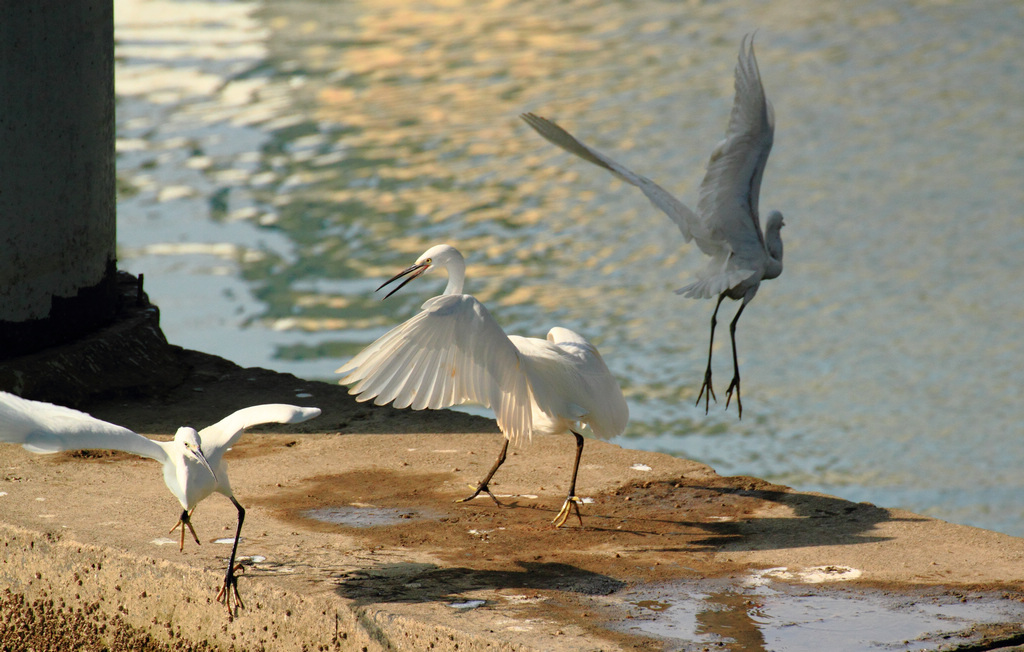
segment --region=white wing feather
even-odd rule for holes
[[[742,42],[735,73],[735,97],[725,136],[712,153],[701,185],[698,206],[698,217],[715,239],[726,244],[737,260],[734,264],[741,267],[744,260],[761,260],[764,256],[764,242],[758,215],[758,203],[761,180],[773,142],[774,126],[773,110],[766,99],[753,49],[752,35],[746,35]]]
[[[598,151],[584,144],[556,123],[531,113],[525,113],[520,117],[543,137],[553,144],[585,160],[608,170],[618,178],[640,189],[653,205],[665,213],[678,227],[686,242],[696,240],[698,247],[708,255],[713,255],[716,250],[714,243],[710,241],[704,226],[696,214],[670,193],[651,180],[630,170]]]
[[[200,431],[199,436],[203,452],[211,466],[216,469],[225,451],[236,443],[247,428],[257,425],[269,423],[291,424],[300,423],[319,416],[322,411],[317,407],[301,407],[284,404],[263,404],[240,409],[216,423]]]
[[[499,428],[512,443],[531,435],[531,393],[517,349],[481,303],[470,295],[458,294],[437,296],[425,302],[420,313],[390,331],[368,346],[336,372],[346,374],[339,382],[350,386],[349,394],[355,394],[360,402],[374,399],[374,404],[383,405],[393,401],[396,407],[441,409],[462,403],[476,403],[494,410]]]
[[[598,438],[605,439],[617,436],[625,430],[629,416],[628,406],[618,383],[607,367],[597,349],[581,335],[567,328],[555,327],[549,331],[546,341],[534,340],[531,353],[527,357],[531,364],[531,385],[540,407],[550,414],[580,421],[589,425]],[[544,344],[550,351],[542,355],[538,353]],[[551,398],[540,397],[552,397],[561,403],[557,405],[551,404]]]
[[[696,214],[654,182],[629,170],[601,153],[585,145],[555,123],[530,113],[520,116],[548,141],[583,159],[608,170],[621,179],[641,189],[651,202],[677,224],[686,241],[693,239],[701,251],[712,258],[693,281],[676,292],[692,298],[711,298],[739,285],[762,266],[764,255],[763,237],[758,216],[759,191],[764,170],[773,143],[774,117],[772,106],[766,99],[753,49],[753,35],[746,35],[742,42],[735,72],[735,97],[725,137],[712,152],[700,190],[698,209]]]
[[[161,442],[151,440],[123,427],[100,420],[77,410],[44,402],[28,400],[6,392],[0,392],[0,442],[21,444],[29,451],[42,454],[71,450],[96,449],[120,450],[156,460],[162,463],[168,459]]]
[[[718,296],[741,283],[755,273],[753,269],[741,268],[735,268],[729,264],[731,259],[727,254],[715,257],[702,269],[695,274],[696,280],[691,283],[676,290],[675,293],[691,298],[700,299],[710,299]]]

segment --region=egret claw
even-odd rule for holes
[[[742,404],[740,396],[740,381],[738,376],[735,376],[728,388],[727,393],[726,409],[728,409],[733,393],[734,388],[735,390],[735,394],[737,401],[739,419],[742,418]]]
[[[552,522],[557,529],[565,524],[572,510],[574,510],[581,527],[583,526],[579,505],[583,501],[575,496],[568,496],[561,509]]]
[[[169,530],[168,534],[173,533],[176,529],[181,528],[180,551],[183,551],[185,534],[185,527],[187,526],[197,545],[202,545],[190,521],[190,515],[187,511],[183,511],[182,515],[174,526]]]
[[[506,507],[507,505],[499,501],[489,488],[485,482],[475,488],[474,493],[464,498],[455,500],[456,503],[461,503],[468,502],[474,499],[482,492],[486,492],[496,504],[498,507]]]
[[[707,373],[696,401],[695,406],[699,406],[699,402],[703,396],[705,399],[705,404],[706,414],[709,410],[710,400],[714,399],[717,404],[717,398],[714,393],[711,381],[711,374]]]
[[[234,574],[239,571],[244,571],[244,565],[240,563],[230,569],[219,592],[216,597],[216,601],[225,604],[228,610],[229,621],[233,620],[239,608],[244,609],[245,607],[240,597],[237,585],[237,576]],[[232,610],[232,594],[236,607]]]

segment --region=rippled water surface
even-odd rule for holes
[[[1024,349],[1018,344],[1024,298],[1017,281],[1024,266],[1024,48],[1021,3],[861,2],[498,1],[198,2],[119,0],[117,20],[119,251],[122,267],[144,275],[170,341],[238,361],[329,381],[340,364],[444,287],[441,276],[427,276],[382,304],[372,289],[432,244],[449,241],[469,258],[468,290],[484,301],[508,332],[542,337],[553,324],[577,329],[597,344],[628,395],[633,420],[619,444],[697,458],[725,474],[740,473],[1024,535]],[[757,27],[757,58],[777,119],[775,145],[764,180],[761,206],[786,213],[784,274],[764,285],[738,326],[745,417],[715,404],[708,415],[694,406],[703,371],[712,303],[673,295],[704,260],[639,192],[546,143],[516,117],[523,110],[543,114],[694,204],[707,156],[724,132],[732,97],[733,68],[741,35]],[[717,337],[715,376],[721,394],[731,375],[727,331]],[[729,321],[737,304],[726,302],[719,321]]]

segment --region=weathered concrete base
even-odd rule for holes
[[[159,394],[181,384],[188,375],[189,367],[181,348],[169,345],[159,326],[159,309],[151,304],[142,290],[139,279],[124,272],[117,272],[118,314],[113,322],[93,332],[62,345],[16,358],[0,359],[0,390],[11,392],[23,397],[77,407],[98,396],[150,396]]]
[[[371,645],[370,639],[356,623],[355,615],[348,610],[340,611],[328,601],[304,598],[260,584],[246,587],[249,608],[254,617],[228,622],[223,610],[212,604],[213,594],[198,589],[216,585],[224,576],[212,571],[166,560],[140,557],[110,548],[86,544],[1,524],[0,535],[4,542],[4,558],[0,568],[0,582],[11,591],[23,594],[30,599],[61,599],[68,603],[109,615],[120,614],[125,621],[141,628],[153,629],[169,640],[179,639],[252,649],[334,649],[351,634],[350,646]]]
[[[56,599],[98,615],[118,615],[122,621],[151,632],[156,639],[185,642],[183,647],[235,648],[245,650],[520,650],[521,646],[500,644],[453,628],[423,622],[392,613],[344,604],[328,594],[299,595],[275,588],[271,582],[244,582],[246,608],[239,617],[229,621],[222,606],[213,602],[214,592],[201,589],[217,587],[223,579],[223,572],[192,567],[187,564],[134,556],[105,547],[88,545],[0,524],[5,556],[0,567],[0,581],[9,590],[31,599]]]
[[[213,599],[222,581],[228,546],[214,541],[234,532],[235,509],[219,495],[202,502],[193,518],[203,545],[188,542],[183,553],[167,531],[179,513],[153,462],[121,454],[36,456],[10,445],[0,449],[3,558],[0,583],[28,596],[48,596],[110,614],[174,643],[239,649],[310,650],[593,650],[662,649],[660,642],[615,631],[595,600],[634,586],[714,577],[743,579],[754,569],[783,566],[795,573],[814,566],[852,567],[861,573],[851,584],[911,592],[925,585],[959,591],[993,589],[1024,600],[1024,540],[822,495],[797,492],[751,478],[721,478],[705,465],[588,440],[579,477],[580,494],[594,499],[583,506],[583,523],[556,530],[549,523],[563,500],[574,448],[570,437],[543,437],[512,454],[491,485],[510,507],[498,508],[487,498],[455,503],[488,468],[501,441],[497,434],[348,435],[333,429],[347,409],[332,386],[311,383],[303,387],[325,411],[320,420],[298,426],[308,434],[249,434],[229,453],[234,493],[248,510],[240,551],[247,566],[239,585],[246,608],[233,621]],[[1021,640],[1021,624],[1004,623],[995,637],[977,650]],[[316,510],[334,510],[337,522],[315,518]],[[307,432],[320,425],[328,433]]]

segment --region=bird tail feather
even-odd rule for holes
[[[753,274],[753,270],[745,269],[724,270],[714,262],[699,273],[695,281],[676,290],[675,293],[689,298],[700,299],[707,299],[716,297],[741,283]]]

